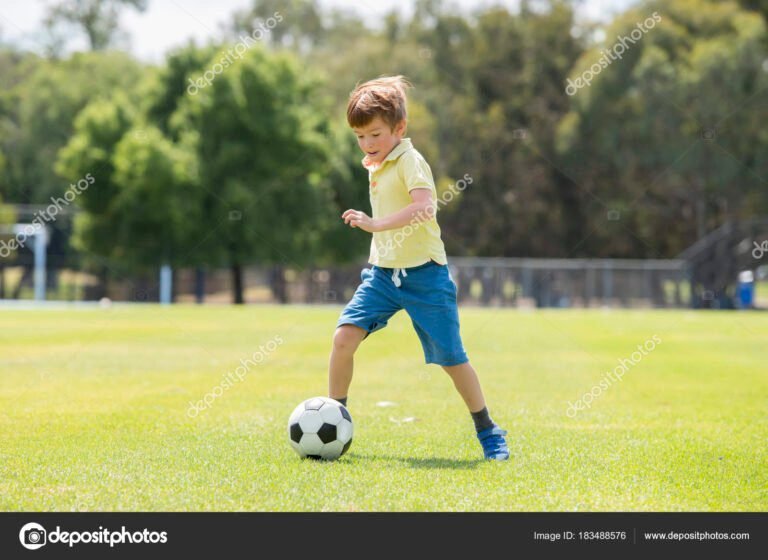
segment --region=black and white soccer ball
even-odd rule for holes
[[[307,458],[329,460],[335,460],[342,456],[349,448],[352,442],[353,432],[353,425],[351,417],[346,407],[334,399],[323,397],[316,397],[307,400],[298,405],[291,414],[288,423],[289,440],[292,447],[300,457]]]

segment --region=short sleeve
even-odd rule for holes
[[[412,189],[424,188],[429,189],[434,192],[435,188],[434,182],[430,167],[424,159],[416,151],[410,151],[403,154],[398,160],[398,173],[400,178],[406,186],[409,193]]]

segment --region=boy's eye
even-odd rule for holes
[[[380,134],[381,133],[376,133],[372,135],[374,137],[378,137]]]

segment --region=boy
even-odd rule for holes
[[[451,378],[470,411],[486,459],[505,460],[510,456],[504,437],[507,433],[491,421],[476,373],[468,361],[460,336],[455,284],[448,270],[446,256],[435,215],[437,194],[430,167],[404,134],[406,130],[406,88],[411,85],[400,75],[372,80],[356,87],[350,96],[347,111],[347,121],[357,136],[359,146],[365,154],[362,164],[369,172],[369,191],[372,209],[372,217],[361,211],[350,209],[341,214],[345,223],[373,234],[369,262],[374,266],[361,272],[362,282],[339,318],[334,336],[329,368],[329,396],[345,405],[353,372],[353,355],[364,338],[385,326],[392,315],[401,309],[407,310],[422,344],[426,362],[441,365]]]

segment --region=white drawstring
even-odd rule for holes
[[[396,287],[400,287],[401,285],[401,280],[398,276],[401,272],[403,277],[407,277],[407,273],[405,269],[403,268],[396,268],[393,270],[392,279],[393,282]]]

